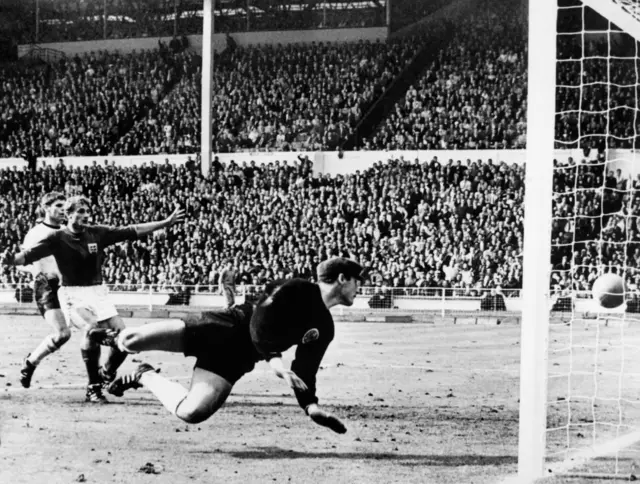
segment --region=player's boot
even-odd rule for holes
[[[94,328],[88,331],[88,336],[90,340],[96,344],[103,346],[115,347],[117,346],[116,339],[120,332],[120,329],[102,328]]]
[[[108,401],[103,394],[102,389],[102,384],[91,384],[87,386],[86,397],[86,402],[103,404],[108,403]]]
[[[124,392],[130,389],[137,389],[141,387],[140,379],[143,374],[149,371],[154,371],[157,373],[161,370],[153,368],[150,364],[145,363],[141,363],[134,372],[126,374],[116,379],[107,387],[107,391],[111,394],[119,397],[123,396]]]
[[[28,358],[28,354],[24,360],[23,365],[20,371],[20,381],[21,385],[25,388],[29,388],[31,383],[32,376],[36,368],[36,366],[29,362]]]
[[[100,377],[102,380],[102,385],[104,389],[108,389],[109,385],[115,380],[117,375],[116,372],[110,373],[112,372],[108,372],[104,366],[101,366],[98,371]]]

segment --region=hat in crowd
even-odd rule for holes
[[[364,269],[361,265],[354,261],[346,258],[336,257],[324,261],[317,266],[317,277],[320,282],[331,283],[335,282],[340,274],[342,274],[348,279],[355,278],[362,282],[365,278],[364,273]]]

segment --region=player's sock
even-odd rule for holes
[[[125,360],[129,353],[123,352],[119,349],[115,347],[111,347],[106,361],[104,365],[104,369],[107,373],[111,375],[115,375],[118,369]]]
[[[179,404],[187,397],[188,390],[178,383],[173,382],[154,372],[150,371],[142,374],[140,381],[144,387],[151,391],[167,410],[175,415]]]
[[[100,384],[102,380],[99,373],[100,347],[99,346],[86,349],[81,349],[82,357],[86,367],[90,385],[96,384]]]
[[[51,334],[44,338],[38,346],[27,358],[27,359],[32,365],[36,366],[46,357],[59,349],[59,347],[56,343],[55,336]]]

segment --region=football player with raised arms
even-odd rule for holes
[[[329,309],[337,305],[352,306],[363,277],[363,268],[356,262],[343,258],[334,258],[323,262],[317,267],[318,284],[300,278],[269,283],[255,306],[246,302],[228,309],[205,313],[200,317],[159,322],[122,330],[115,341],[122,351],[133,353],[152,351],[176,352],[197,358],[189,389],[158,374],[150,365],[143,363],[133,373],[119,377],[107,388],[110,393],[121,396],[126,390],[143,386],[154,394],[167,410],[185,422],[198,423],[207,419],[223,405],[238,380],[253,369],[257,361],[266,360],[277,376],[285,380],[293,390],[300,406],[313,421],[338,433],[347,432],[341,420],[319,407],[316,392],[316,375],[324,355],[335,334],[334,321]],[[285,369],[281,353],[296,345],[295,357],[290,369]]]
[[[86,398],[87,402],[100,403],[106,402],[101,388],[115,378],[117,369],[124,361],[127,354],[116,347],[111,348],[104,366],[100,368],[100,345],[108,342],[110,330],[124,329],[124,324],[109,296],[107,287],[103,284],[102,271],[103,251],[105,247],[127,240],[133,240],[183,221],[185,217],[184,210],[178,208],[165,220],[122,227],[113,227],[102,225],[90,225],[91,201],[84,196],[74,196],[66,200],[65,209],[68,221],[65,227],[52,233],[31,247],[17,254],[4,253],[3,262],[14,265],[27,265],[51,255],[56,259],[61,276],[61,285],[58,292],[61,307],[67,322],[82,330],[81,351],[88,375],[88,384]]]

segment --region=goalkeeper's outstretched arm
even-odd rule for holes
[[[284,379],[293,390],[300,401],[302,395],[309,394],[309,389],[303,380],[291,370],[285,368],[281,357],[275,357],[269,360],[269,364],[276,375],[280,378]],[[304,406],[305,412],[316,424],[329,428],[337,433],[344,433],[348,430],[338,418],[327,412],[321,409],[317,403],[311,403]],[[302,400],[306,400],[303,396]],[[318,398],[314,398],[316,402]]]

